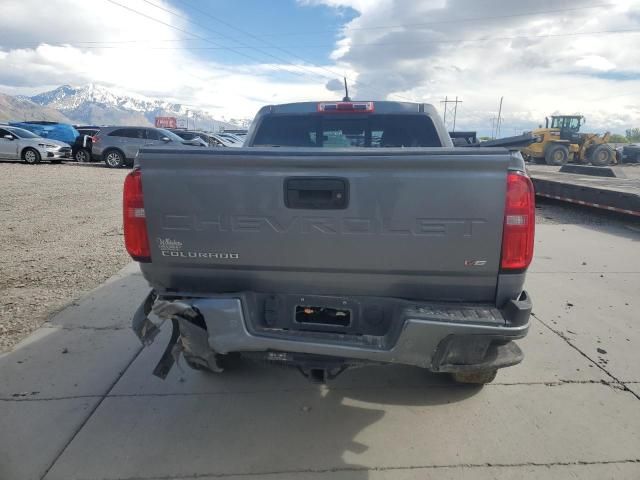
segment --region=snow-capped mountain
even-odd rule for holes
[[[156,116],[174,116],[184,123],[189,116],[189,128],[200,128],[208,130],[237,127],[235,123],[228,122],[215,119],[207,112],[195,110],[184,105],[122,92],[95,84],[90,84],[80,87],[73,87],[65,84],[53,90],[30,97],[31,101],[37,104],[58,110],[71,119],[76,123],[102,125],[153,125]]]
[[[71,121],[64,115],[55,109],[42,106],[31,101],[28,97],[18,96],[11,96],[0,93],[0,122],[31,120],[41,120],[54,121],[67,123]]]

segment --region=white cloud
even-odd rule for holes
[[[448,0],[415,2],[397,1],[382,2],[380,8],[368,8],[346,25],[332,57],[359,73],[354,90],[359,98],[379,98],[381,94],[389,94],[390,99],[409,99],[434,103],[438,108],[445,95],[461,97],[464,102],[458,109],[458,128],[490,129],[490,119],[497,114],[499,98],[504,95],[505,129],[511,134],[514,129],[533,128],[552,112],[582,112],[590,118],[589,127],[621,129],[623,125],[640,124],[640,50],[634,47],[640,40],[640,33],[565,35],[570,33],[615,30],[640,30],[639,0],[615,0],[606,7],[586,8],[584,0],[569,0],[562,2],[542,1],[534,4],[507,0]],[[358,0],[325,0],[326,5],[359,8]],[[547,12],[539,15],[522,15],[533,12]]]
[[[610,71],[615,69],[616,65],[608,59],[598,55],[588,55],[581,58],[575,62],[575,65],[579,67],[584,67],[595,70],[600,71]]]
[[[186,46],[183,37],[189,37],[170,27],[142,17],[108,2],[89,2],[81,0],[50,0],[46,2],[35,0],[4,0],[0,28],[3,33],[0,43],[0,91],[11,94],[31,94],[64,84],[78,85],[93,82],[135,93],[180,102],[225,117],[252,117],[263,104],[307,100],[311,98],[326,98],[327,92],[324,86],[330,74],[318,67],[303,67],[270,63],[233,66],[204,61],[180,47]],[[192,30],[176,17],[139,0],[117,0],[122,4],[151,16],[160,21],[184,30]],[[176,7],[154,0],[157,4],[175,11]],[[88,41],[110,44],[82,43]],[[39,25],[30,30],[27,25]],[[101,45],[111,48],[92,48]]]

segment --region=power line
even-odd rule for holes
[[[183,0],[179,0],[184,4],[188,6],[193,10],[202,14],[209,18],[237,31],[238,31],[250,37],[266,43],[270,48],[274,48],[282,52],[306,63],[310,63],[313,65],[309,60],[296,54],[277,46],[272,43],[262,40],[253,34],[244,30],[205,11],[193,6],[190,2]],[[329,78],[334,78],[334,76],[340,77],[340,74],[332,70],[322,66],[316,66],[316,67],[333,75]],[[359,84],[366,88],[372,89],[373,92],[377,90],[359,81]],[[345,80],[351,83],[358,83],[347,77],[342,75]],[[405,100],[409,100],[408,98],[395,94],[390,94]]]
[[[186,5],[193,10],[213,20],[241,33],[257,40],[262,41],[257,36],[217,17],[203,10],[192,5],[188,2],[181,0],[181,3]],[[306,59],[279,47],[271,43],[267,43],[268,48],[273,48],[302,61],[308,63],[312,63]],[[316,67],[328,72],[333,76],[329,78],[334,78],[334,76],[340,77],[342,75],[326,68],[321,66]],[[266,48],[261,46],[260,48]]]
[[[279,57],[263,51],[262,49],[248,45],[233,38],[227,35],[225,35],[213,30],[207,26],[200,24],[181,14],[156,4],[148,0],[141,0],[151,6],[152,6],[184,20],[208,31],[222,36],[247,48],[253,49],[254,50],[281,63],[287,64],[303,72],[311,73],[314,76],[322,75],[303,66],[300,66]],[[238,47],[234,47],[228,48],[229,51],[235,52]],[[301,75],[306,74],[295,71],[294,73]],[[334,78],[323,76],[328,79]],[[212,43],[209,39],[207,42]],[[289,72],[291,71],[287,70],[285,71]]]
[[[183,19],[206,30],[225,37],[248,48],[254,49],[276,60],[307,72],[316,77],[321,77],[327,79],[332,79],[341,75],[322,66],[317,66],[313,65],[315,68],[327,71],[332,75],[331,77],[321,74],[304,66],[297,65],[287,60],[271,54],[262,52],[262,49],[258,47],[254,47],[238,41],[238,40],[213,30],[207,26],[204,26],[176,12],[158,5],[148,0],[142,0],[146,3],[161,10]],[[191,8],[217,21],[246,34],[248,33],[223,20],[220,20],[204,11],[194,7]],[[390,94],[402,99],[409,100],[407,98],[394,94]],[[306,62],[311,63],[301,57],[296,57]],[[240,47],[234,47],[229,49],[232,51]],[[284,52],[295,57],[297,56],[285,51]],[[361,84],[368,88],[370,88],[367,85]]]
[[[146,14],[119,3],[114,0],[106,0],[109,2],[136,14],[153,21],[180,32],[205,41],[214,45],[220,46],[219,44],[199,35],[192,33]],[[257,62],[263,63],[263,60],[244,53],[240,52],[233,48],[228,48],[228,50]],[[299,75],[302,75],[298,72],[285,70],[274,65],[274,69],[275,69]]]
[[[489,20],[540,15],[607,7],[618,5],[614,3],[604,3],[602,4],[589,5],[564,9],[548,10],[505,15],[461,18],[453,18],[429,22],[374,26],[366,27],[349,27],[349,31],[372,30],[392,29],[436,25],[452,23]],[[79,41],[75,40],[71,41],[57,42],[63,44],[88,44],[111,43],[115,44],[120,43],[139,43],[174,42],[194,40],[197,39],[181,38],[177,39],[137,39],[114,41]],[[289,36],[301,36],[332,32],[335,30],[323,30],[296,32],[251,33],[254,38]],[[23,45],[39,45],[40,43],[31,42]],[[219,37],[209,38],[214,39]]]
[[[623,34],[633,34],[640,33],[640,29],[624,29],[620,30],[609,30],[578,32],[570,32],[554,34],[530,35],[525,35],[498,37],[490,37],[471,39],[432,40],[417,42],[413,41],[407,42],[379,42],[353,43],[349,44],[349,48],[356,47],[381,46],[404,45],[450,44],[469,43],[478,43],[502,40],[514,40],[525,39],[566,37],[586,35]],[[273,48],[277,49],[288,48],[319,48],[334,47],[334,44],[303,45],[288,46],[260,47],[248,45],[242,46],[227,46],[219,45],[212,47],[140,47],[145,49],[154,50],[228,50],[233,51],[241,49],[262,49]],[[94,49],[131,48],[127,46],[118,47],[114,46],[85,46],[81,44],[89,42],[71,42],[65,43],[48,44],[54,46],[75,46],[79,48]],[[211,43],[211,40],[205,37],[200,37],[199,40],[206,41]],[[178,28],[165,23],[158,20],[160,22],[173,28]],[[46,42],[41,42],[33,45],[41,45]],[[118,4],[112,0],[106,0],[112,3]],[[146,17],[150,19],[157,20],[152,17]],[[257,61],[263,61],[253,58],[253,59]]]

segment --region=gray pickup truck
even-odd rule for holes
[[[220,373],[229,359],[241,355],[298,367],[307,378],[321,382],[334,377],[348,367],[393,363],[415,366],[452,375],[455,381],[480,384],[492,381],[498,369],[519,363],[524,356],[514,341],[527,335],[532,301],[522,287],[533,253],[535,213],[533,188],[520,155],[501,148],[455,148],[434,107],[425,104],[348,101],[272,105],[259,110],[242,149],[188,149],[143,148],[124,185],[124,230],[126,247],[153,289],[133,317],[133,329],[145,345],[152,341],[162,321],[170,319],[173,329],[170,341],[153,374],[164,378],[180,353],[191,367]]]

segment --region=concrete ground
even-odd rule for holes
[[[536,258],[526,283],[535,303],[530,335],[520,343],[526,356],[523,364],[500,372],[496,382],[483,388],[463,387],[415,368],[388,366],[348,371],[327,387],[311,385],[297,371],[244,362],[219,377],[175,367],[165,382],[150,375],[168,334],[143,350],[129,327],[131,314],[148,289],[133,264],[104,285],[65,308],[11,352],[0,357],[0,480],[40,479],[202,479],[235,478],[296,479],[556,479],[640,479],[640,267],[640,230],[617,225],[543,225],[538,226]]]

